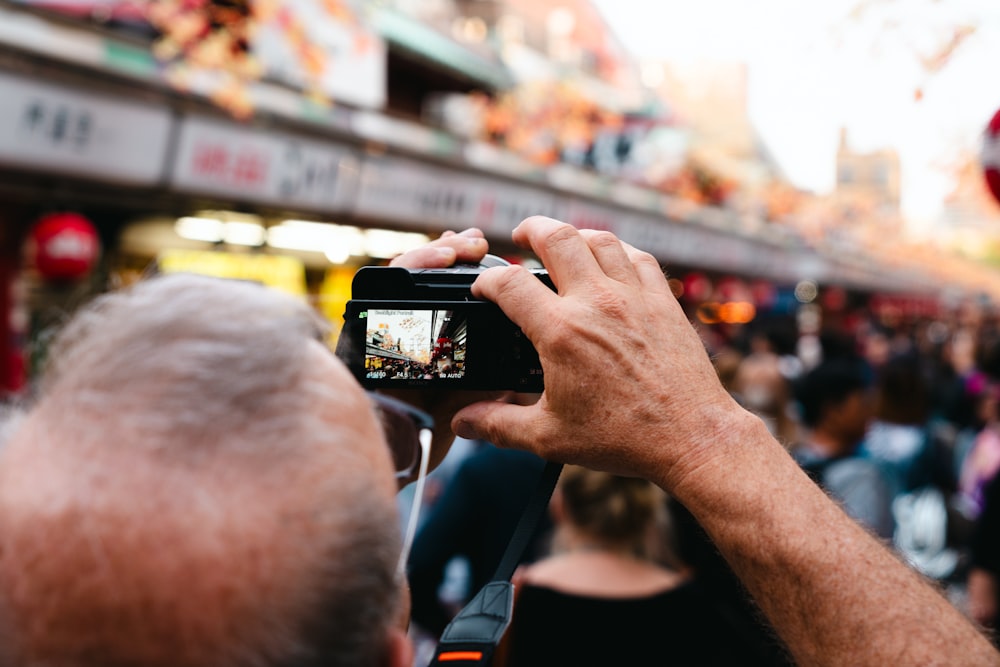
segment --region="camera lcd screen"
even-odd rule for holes
[[[364,373],[366,379],[406,383],[416,380],[461,380],[466,374],[468,320],[466,313],[453,310],[431,309],[370,308],[360,317],[366,320]]]

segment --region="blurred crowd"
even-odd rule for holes
[[[853,517],[895,550],[911,566],[936,583],[954,605],[991,632],[997,618],[1000,536],[1000,320],[979,312],[953,321],[918,320],[886,326],[872,318],[849,332],[826,331],[806,338],[797,332],[795,322],[774,321],[734,337],[703,336],[721,381],[742,406],[760,417],[808,475]],[[512,665],[551,664],[556,654],[539,653],[542,646],[565,654],[579,636],[603,636],[606,641],[585,643],[587,655],[649,655],[649,639],[669,647],[675,664],[789,664],[789,659],[724,561],[684,507],[645,482],[574,468],[566,470],[550,506],[551,522],[539,527],[521,566],[514,624],[502,653]],[[410,568],[415,632],[428,651],[450,618],[490,577],[543,464],[531,454],[499,449],[485,442],[470,442],[456,451],[432,477],[431,509],[415,545]],[[641,618],[672,618],[650,635]]]

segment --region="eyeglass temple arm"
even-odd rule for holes
[[[414,492],[414,499],[409,515],[405,534],[396,573],[397,579],[405,576],[409,555],[415,536],[427,475],[433,434],[431,428],[422,428],[419,433],[419,438],[421,451],[419,469]]]

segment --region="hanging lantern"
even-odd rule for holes
[[[62,282],[78,281],[90,273],[96,264],[100,254],[100,241],[94,225],[82,215],[70,212],[61,212],[47,215],[40,218],[31,231],[29,238],[30,256],[39,274],[46,280]]]
[[[750,284],[749,288],[753,303],[759,309],[769,309],[773,307],[777,300],[777,289],[773,284],[765,280],[756,280]]]
[[[998,110],[989,123],[984,134],[981,159],[986,182],[989,189],[998,202],[1000,202],[1000,110]]]
[[[821,300],[823,306],[826,310],[836,312],[844,310],[847,304],[847,293],[842,287],[836,286],[832,286],[824,290]]]
[[[746,302],[752,299],[748,286],[740,279],[733,277],[726,277],[719,281],[715,291],[716,299],[723,302]]]
[[[701,273],[690,273],[683,279],[683,295],[692,302],[699,302],[709,299],[713,290],[713,286],[709,278],[705,275]]]

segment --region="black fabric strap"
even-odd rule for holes
[[[562,464],[547,462],[531,497],[524,510],[493,578],[459,613],[444,630],[440,639],[431,666],[448,665],[457,667],[463,665],[490,665],[495,650],[511,621],[513,609],[514,587],[510,580],[548,504],[562,469]]]
[[[506,549],[503,557],[491,581],[509,581],[513,574],[543,515],[547,510],[550,499],[562,470],[563,465],[558,463],[546,462],[535,489],[524,510]]]

